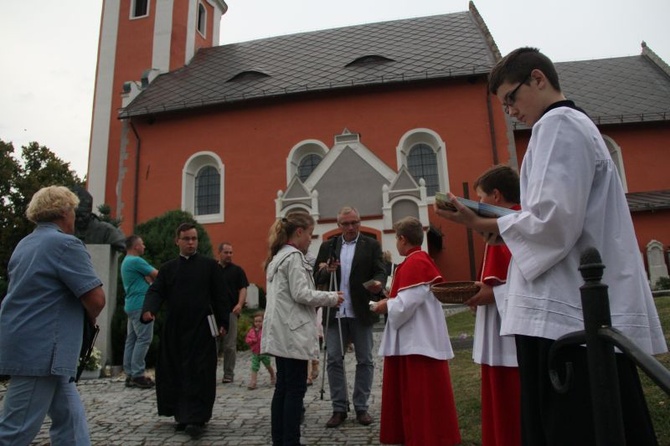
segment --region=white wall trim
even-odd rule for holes
[[[170,59],[171,39],[173,27],[173,14],[174,0],[163,0],[156,3],[156,12],[153,37],[152,64],[150,68],[154,68],[164,72],[170,71]]]
[[[118,33],[118,23],[120,11],[120,0],[106,0],[104,4],[101,27],[95,89],[88,164],[88,182],[87,187],[93,198],[94,209],[99,205],[105,203],[105,198],[108,150],[110,127],[113,112],[112,106],[116,48]]]

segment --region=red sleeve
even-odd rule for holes
[[[482,270],[480,276],[480,281],[490,286],[496,286],[505,283],[506,281],[508,269],[511,258],[511,253],[506,245],[486,245],[485,254],[482,266]]]

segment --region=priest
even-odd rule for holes
[[[175,417],[177,431],[183,431],[195,439],[202,436],[206,423],[210,420],[215,399],[217,358],[216,337],[224,335],[228,328],[228,316],[231,310],[224,296],[222,273],[216,261],[197,252],[198,238],[196,227],[190,223],[182,223],[177,229],[175,242],[180,252],[179,257],[167,262],[160,268],[156,279],[147,291],[142,312],[142,321],[147,323],[155,319],[164,302],[166,306],[165,320],[161,337],[159,357],[156,369],[156,384],[158,415]],[[212,329],[208,320],[213,313],[216,323]]]

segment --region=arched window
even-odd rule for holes
[[[202,224],[224,222],[224,186],[225,182],[224,167],[218,155],[212,152],[198,152],[190,157],[183,168],[182,187],[182,209],[193,214],[196,220]]]
[[[217,170],[212,166],[205,166],[198,171],[195,180],[195,208],[194,215],[198,216],[201,215],[218,214],[220,210],[220,176]]]
[[[287,158],[286,174],[287,174],[286,182],[287,186],[291,181],[296,174],[301,181],[305,181],[317,167],[320,162],[321,162],[328,152],[328,147],[320,141],[316,140],[303,140],[297,144],[291,149]]]
[[[405,166],[416,182],[423,178],[426,185],[426,193],[428,197],[434,197],[436,191],[448,191],[448,169],[445,143],[435,131],[425,128],[417,128],[406,132],[402,137],[396,149],[398,168]]]
[[[303,183],[306,180],[323,158],[323,157],[317,154],[311,153],[301,159],[298,168],[298,176]]]
[[[428,196],[434,196],[435,192],[439,191],[439,179],[437,169],[437,161],[435,152],[426,144],[421,143],[413,145],[409,152],[407,159],[407,169],[417,183],[422,177],[425,181],[426,187],[426,192]]]

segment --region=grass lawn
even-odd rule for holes
[[[471,347],[456,350],[454,359],[450,361],[450,370],[459,418],[459,425],[464,446],[470,446],[481,445],[480,388],[480,367],[472,361],[472,354]],[[641,378],[650,411],[660,446],[670,446],[670,397],[665,393],[640,371]],[[465,311],[448,317],[447,322],[450,335],[453,341],[456,349],[459,342],[453,338],[472,337],[474,332],[474,323],[475,319],[472,312]],[[670,344],[670,296],[655,298],[657,308],[668,344]],[[670,354],[667,353],[656,357],[670,371]]]

